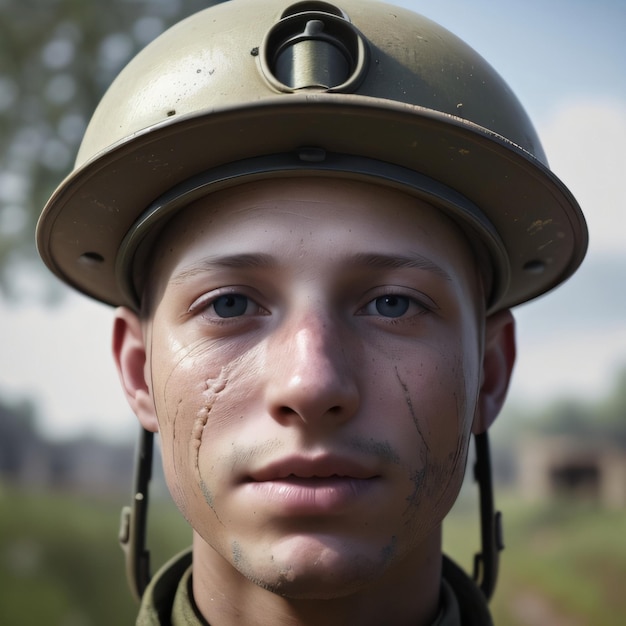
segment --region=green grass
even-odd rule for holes
[[[501,570],[492,608],[497,625],[518,626],[538,623],[529,616],[539,609],[550,615],[552,625],[601,626],[623,626],[626,616],[626,517],[625,511],[606,511],[583,502],[557,501],[547,505],[530,505],[520,501],[512,494],[501,494],[497,499],[498,508],[504,512],[505,549],[501,556]],[[478,547],[478,513],[463,501],[445,524],[445,550],[470,571],[472,554]]]
[[[119,511],[124,499],[79,495],[35,493],[0,488],[0,624],[10,626],[45,624],[68,626],[102,626],[133,624],[137,609],[126,585],[122,553],[117,544]],[[496,625],[503,626],[622,626],[626,613],[626,513],[622,511],[603,511],[584,504],[557,502],[549,506],[531,506],[506,493],[497,498],[498,508],[504,511],[506,548],[502,555],[500,576],[492,606]],[[170,502],[156,501],[151,505],[149,543],[153,556],[153,570],[189,543],[190,532]],[[479,543],[478,515],[475,506],[463,497],[445,526],[444,539],[446,552],[469,571]]]
[[[12,626],[47,624],[74,626],[100,626],[134,623],[137,607],[127,588],[122,552],[117,545],[119,514],[122,502],[111,498],[23,492],[5,488],[0,493],[0,623]],[[151,530],[157,550],[154,561],[156,566],[187,543],[189,534],[175,516],[171,506],[155,505]]]

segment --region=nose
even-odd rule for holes
[[[283,424],[303,423],[312,428],[336,426],[350,419],[357,411],[359,404],[359,392],[355,368],[350,366],[356,357],[346,337],[342,335],[336,324],[319,316],[309,316],[306,320],[283,329],[274,339],[268,364],[267,407],[272,417]]]

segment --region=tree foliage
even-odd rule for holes
[[[526,431],[533,431],[540,434],[569,435],[584,440],[599,440],[608,441],[626,448],[626,366],[617,373],[607,394],[597,399],[582,400],[573,396],[564,397],[546,405],[538,411],[534,410],[530,411],[519,405],[505,409],[505,414],[498,420],[496,431],[503,443],[513,441]]]
[[[20,296],[23,268],[40,268],[34,242],[35,224],[43,206],[55,187],[71,170],[80,140],[90,117],[100,97],[116,75],[132,56],[170,25],[182,18],[217,2],[208,0],[24,0],[0,0],[0,293],[12,297]],[[54,289],[52,280],[44,282],[46,289]]]

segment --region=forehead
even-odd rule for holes
[[[283,237],[295,228],[306,231],[311,239],[330,238],[340,233],[364,244],[374,245],[383,239],[400,242],[411,240],[423,244],[430,240],[440,256],[454,256],[462,249],[468,250],[469,244],[462,232],[450,218],[428,204],[396,189],[366,182],[331,178],[289,178],[254,182],[227,189],[201,198],[176,215],[165,228],[160,239],[160,245],[166,244],[180,255],[210,239],[213,245],[237,245],[230,236],[235,228],[242,233],[273,234],[282,239],[283,246],[291,239]],[[254,241],[242,242],[242,246],[253,246]]]
[[[289,264],[301,259],[331,268],[342,266],[348,257],[372,255],[424,258],[449,274],[477,275],[477,263],[470,244],[461,229],[447,216],[427,203],[396,189],[367,182],[332,178],[313,178],[299,177],[254,182],[223,190],[199,199],[177,214],[165,227],[156,243],[149,274],[154,278],[169,280],[173,273],[183,271],[205,258],[252,254],[270,256],[276,264]]]

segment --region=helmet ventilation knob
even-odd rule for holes
[[[352,62],[348,51],[341,41],[325,33],[325,23],[317,18],[307,21],[303,32],[287,40],[276,53],[275,62],[275,75],[278,80],[292,89],[313,88],[317,87],[327,89],[344,83],[350,75]]]
[[[293,6],[293,10],[284,11],[282,18],[268,31],[262,46],[261,63],[262,72],[270,83],[281,91],[290,92],[306,89],[314,89],[326,91],[354,91],[365,73],[366,67],[367,47],[363,36],[350,22],[345,13],[324,3],[301,3]]]

